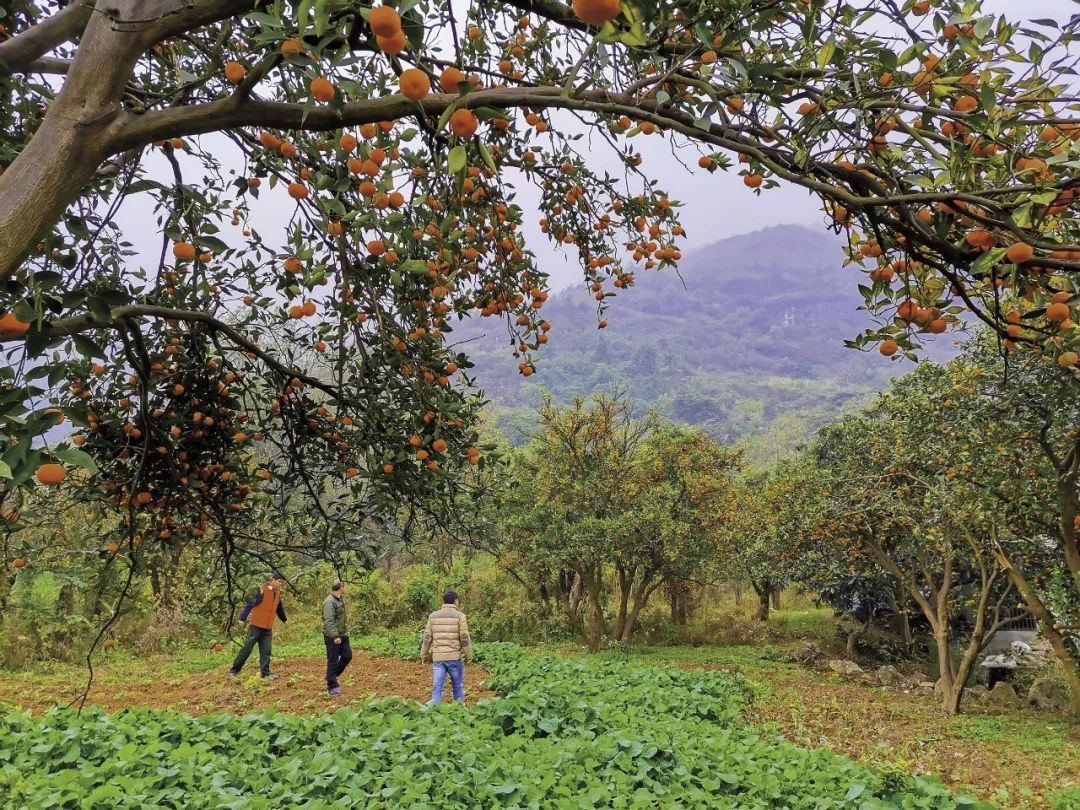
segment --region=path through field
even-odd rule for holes
[[[313,657],[296,657],[274,660],[274,672],[280,677],[275,681],[264,681],[251,660],[238,679],[227,679],[225,666],[194,673],[178,674],[165,666],[147,676],[145,668],[140,667],[140,680],[125,677],[124,667],[104,666],[97,673],[87,702],[111,710],[138,707],[174,709],[197,715],[220,711],[240,713],[269,709],[299,714],[332,710],[340,706],[362,702],[369,697],[400,697],[420,701],[430,700],[431,667],[414,661],[377,657],[356,649],[353,661],[341,679],[344,695],[330,700],[325,691],[325,659]],[[65,706],[77,699],[85,685],[85,669],[78,678],[65,682],[53,677],[46,677],[37,682],[27,679],[0,681],[0,702],[41,712],[57,705]],[[489,673],[473,665],[466,672],[467,703],[495,694],[485,688]],[[446,699],[450,698],[448,681]]]

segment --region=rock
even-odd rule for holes
[[[825,654],[815,643],[808,641],[804,641],[798,651],[794,656],[795,662],[804,666],[815,668],[823,666],[826,660]]]
[[[936,693],[936,686],[935,682],[928,680],[918,682],[918,688],[922,691],[928,694],[932,693]]]
[[[1061,711],[1070,707],[1070,691],[1064,683],[1041,676],[1034,681],[1028,693],[1028,702],[1041,709],[1051,711]]]
[[[881,686],[895,688],[901,687],[908,684],[908,679],[898,670],[894,666],[886,665],[879,668],[875,673],[876,680]]]
[[[929,676],[923,672],[917,670],[908,677],[913,684],[921,687],[923,683],[929,682],[933,685]]]
[[[878,686],[879,684],[875,675],[867,672],[863,672],[857,676],[857,681],[863,685],[872,686]]]
[[[828,661],[828,668],[839,674],[846,676],[854,676],[865,672],[857,663],[844,659],[835,659]]]
[[[965,689],[965,696],[970,699],[983,700],[987,698],[989,691],[986,687],[979,685],[973,685]]]
[[[1023,703],[1012,684],[1004,681],[999,681],[989,692],[987,696],[987,700],[992,703],[1003,706],[1019,706]]]

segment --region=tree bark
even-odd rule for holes
[[[596,568],[587,568],[578,572],[586,605],[586,622],[584,626],[584,640],[590,652],[596,652],[601,649],[604,634],[606,629],[602,603],[602,572]]]
[[[772,591],[771,595],[772,599],[772,606],[771,604],[773,610],[781,610],[781,589],[777,589]]]
[[[635,585],[636,569],[626,569],[620,566],[617,570],[619,589],[619,604],[614,633],[614,638],[620,641],[624,639],[628,615],[628,608],[632,590]]]
[[[647,604],[652,595],[663,583],[663,579],[656,580],[656,573],[645,571],[634,585],[632,595],[633,599],[630,611],[623,626],[622,631],[617,637],[620,642],[628,641],[634,629],[638,615]]]
[[[768,622],[771,602],[771,591],[767,586],[763,584],[759,586],[756,582],[751,582],[752,586],[758,597],[757,609],[755,619],[760,622]]]
[[[868,618],[865,622],[856,622],[852,628],[848,631],[846,640],[845,653],[848,660],[857,661],[857,641],[866,634],[872,622],[872,618]]]
[[[145,34],[118,30],[109,14],[91,14],[62,89],[49,106],[40,127],[0,179],[0,278],[6,278],[51,230],[67,208],[92,181],[100,164],[109,156],[121,112],[120,101],[135,64],[149,43]],[[132,0],[115,0],[118,14],[138,15],[138,4]]]

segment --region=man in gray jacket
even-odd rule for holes
[[[331,696],[342,695],[338,679],[352,660],[352,653],[348,636],[348,626],[345,599],[346,584],[337,580],[333,586],[331,594],[324,601],[322,610],[324,638],[326,646],[327,662],[326,682],[328,691]]]

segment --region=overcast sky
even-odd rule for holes
[[[669,140],[656,136],[635,137],[633,145],[644,156],[643,170],[651,177],[664,179],[661,188],[683,205],[679,216],[688,234],[683,244],[684,251],[698,249],[726,237],[777,224],[796,224],[814,227],[825,227],[818,201],[802,189],[786,185],[757,196],[745,188],[736,172],[710,174],[696,167],[696,152],[682,157],[690,171],[672,154]],[[518,202],[526,208],[526,235],[542,269],[551,275],[551,289],[560,289],[582,278],[574,255],[555,249],[537,229],[539,214],[535,209],[537,195],[522,182]],[[253,206],[252,220],[270,246],[283,243],[283,228],[296,207],[280,187],[272,191],[265,187],[262,201]],[[1063,20],[1080,12],[1080,0],[983,0],[986,11],[1024,19],[1053,18]],[[119,221],[129,239],[148,257],[145,261],[155,261],[161,238],[154,232],[146,210],[133,205],[123,212]],[[621,174],[622,169],[605,144],[599,143],[597,150],[589,155],[590,166]],[[158,155],[149,156],[153,173],[168,182],[172,175]],[[243,242],[239,233],[226,227],[222,237],[237,246]],[[193,177],[197,168],[192,160],[188,165]],[[838,250],[837,265],[842,261]]]

